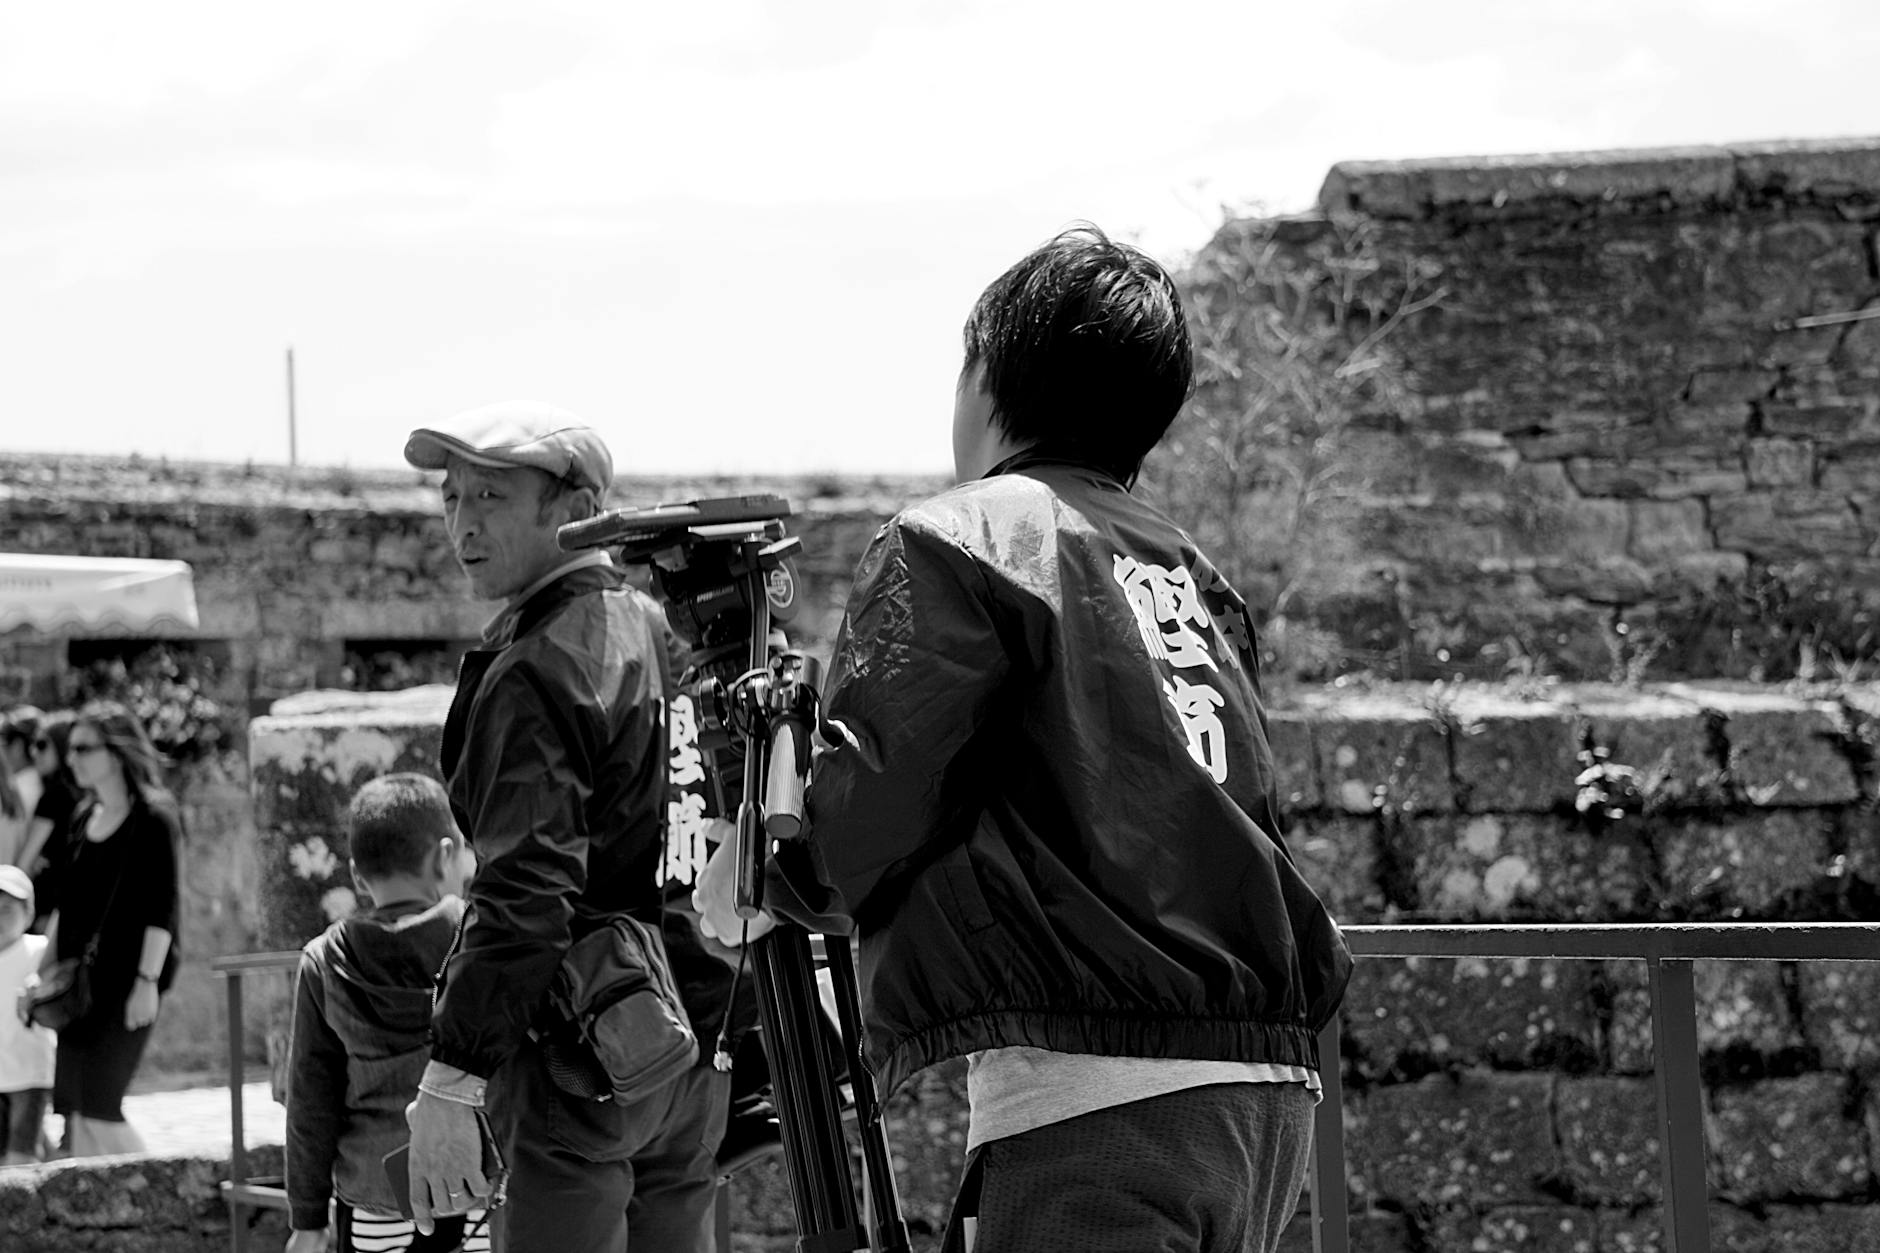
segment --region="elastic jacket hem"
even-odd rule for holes
[[[1152,1015],[1097,1015],[1086,1012],[1010,1009],[967,1015],[934,1024],[893,1040],[877,1065],[876,1088],[883,1100],[916,1072],[950,1058],[999,1047],[1026,1046],[1058,1052],[1120,1057],[1169,1058],[1271,1063],[1319,1070],[1316,1033],[1304,1025],[1241,1019],[1200,1019]]]

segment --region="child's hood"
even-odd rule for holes
[[[461,900],[448,896],[433,906],[369,911],[337,925],[331,937],[332,977],[325,981],[330,1015],[342,1004],[368,1025],[399,1032],[422,1031],[428,1024],[435,977],[451,947],[464,909]]]

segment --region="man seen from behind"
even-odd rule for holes
[[[1315,1035],[1340,1003],[1351,963],[1336,926],[1297,870],[1282,840],[1251,619],[1243,600],[1179,526],[1132,489],[1142,464],[1187,400],[1193,369],[1178,289],[1153,259],[1085,227],[1067,232],[1022,259],[984,292],[968,319],[952,429],[959,487],[900,513],[880,530],[859,564],[828,683],[827,710],[841,741],[817,760],[808,793],[807,840],[777,847],[766,894],[778,913],[856,936],[869,1063],[884,1098],[916,1071],[953,1057],[968,1058],[969,1153],[946,1247],[999,1253],[1042,1249],[1272,1251],[1303,1186],[1318,1079]],[[696,894],[706,927],[731,940],[740,935],[721,856]]]

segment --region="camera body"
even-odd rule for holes
[[[564,551],[607,546],[623,564],[648,567],[654,594],[666,608],[670,624],[692,649],[674,694],[675,744],[694,733],[706,767],[699,777],[674,778],[685,794],[679,819],[734,818],[742,796],[742,766],[754,699],[765,699],[776,684],[766,679],[753,692],[752,636],[760,617],[766,624],[766,648],[782,683],[816,687],[820,676],[816,661],[790,649],[781,627],[795,618],[800,588],[793,559],[801,548],[800,540],[787,536],[784,520],[793,513],[789,500],[777,495],[755,494],[609,511],[559,528],[557,540]],[[756,614],[753,587],[761,586],[765,603]]]

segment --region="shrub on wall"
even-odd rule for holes
[[[1875,672],[1874,658],[1880,655],[1880,610],[1847,574],[1821,562],[1800,561],[1754,566],[1740,583],[1689,591],[1669,598],[1638,616],[1663,649],[1658,671],[1676,675],[1714,675],[1763,682],[1790,680],[1851,682]]]
[[[69,703],[75,706],[94,700],[110,700],[124,705],[142,722],[156,748],[176,763],[187,763],[211,756],[231,743],[230,713],[210,693],[220,683],[220,668],[212,657],[183,645],[157,644],[119,655],[94,659],[70,675]]]
[[[1230,224],[1186,277],[1185,293],[1196,362],[1196,395],[1145,469],[1144,482],[1246,597],[1261,626],[1265,665],[1277,676],[1313,680],[1387,663],[1400,648],[1401,614],[1361,550],[1362,536],[1350,523],[1350,504],[1376,489],[1392,468],[1365,437],[1367,423],[1398,408],[1406,393],[1405,372],[1393,349],[1400,327],[1444,296],[1417,262],[1385,263],[1367,223],[1334,224],[1301,241],[1288,238],[1284,221]],[[1325,627],[1325,605],[1362,604],[1389,622],[1385,640],[1357,641]]]

